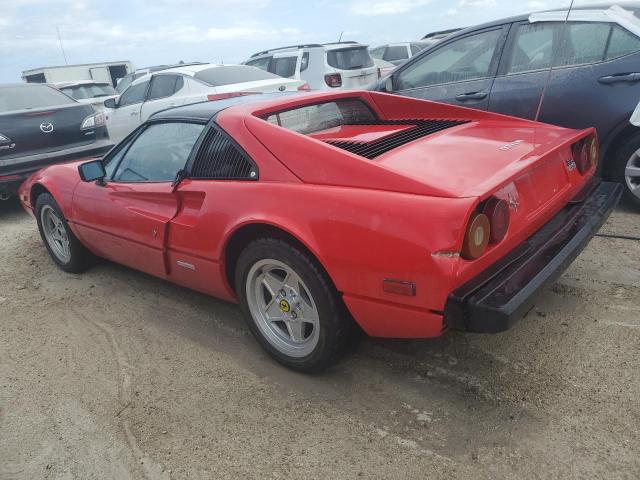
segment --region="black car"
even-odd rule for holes
[[[0,85],[0,199],[6,200],[15,193],[22,182],[32,173],[45,166],[78,158],[102,155],[112,147],[105,124],[104,115],[96,112],[92,106],[81,104],[54,88],[47,85],[29,84]]]
[[[640,206],[640,128],[631,125],[630,118],[640,99],[640,3],[624,3],[625,12],[609,6],[589,6],[591,12],[580,12],[580,21],[569,20],[565,25],[566,14],[551,13],[515,17],[489,23],[460,31],[425,49],[402,65],[374,88],[381,91],[438,101],[535,120],[544,88],[548,81],[539,121],[571,128],[596,127],[601,145],[601,175],[624,184],[626,198]]]

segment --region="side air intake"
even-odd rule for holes
[[[258,169],[250,158],[223,132],[214,127],[209,130],[198,151],[191,169],[191,178],[200,179],[207,179],[238,180],[242,179],[251,180],[258,180]]]
[[[369,159],[373,159],[398,147],[418,139],[446,129],[465,124],[470,122],[470,120],[452,120],[432,119],[428,120],[418,119],[408,119],[406,120],[384,120],[350,123],[350,125],[412,125],[412,127],[371,142],[366,142],[326,140],[327,143],[355,154]]]

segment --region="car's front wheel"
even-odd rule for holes
[[[619,150],[613,160],[612,169],[612,179],[623,184],[624,190],[624,197],[631,203],[640,208],[640,136],[636,136]]]
[[[250,243],[241,254],[236,268],[236,290],[240,299],[240,304],[250,329],[261,345],[278,361],[288,367],[303,372],[316,372],[324,369],[337,361],[344,351],[350,337],[351,321],[339,296],[326,274],[311,256],[297,247],[283,240],[272,238],[261,238]]]
[[[44,192],[36,199],[35,211],[38,227],[43,241],[51,257],[60,268],[71,273],[78,273],[84,271],[92,265],[94,258],[92,254],[84,247],[71,230],[58,204],[50,194]]]

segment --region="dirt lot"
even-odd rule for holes
[[[63,273],[48,258],[33,221],[13,203],[0,203],[0,479],[82,479],[359,478],[518,478],[640,478],[640,242],[597,237],[561,280],[542,297],[537,309],[511,331],[493,337],[452,332],[437,340],[409,342],[365,340],[340,365],[322,376],[303,376],[286,370],[268,359],[247,331],[237,308],[107,262],[80,277]],[[612,217],[602,232],[640,236],[640,216],[622,207]]]

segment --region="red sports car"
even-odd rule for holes
[[[20,189],[22,205],[35,216],[44,243],[54,261],[66,272],[79,272],[91,265],[94,257],[102,257],[240,305],[256,338],[273,357],[289,367],[306,372],[321,370],[339,358],[356,324],[372,337],[433,338],[452,328],[476,332],[502,332],[531,309],[537,293],[568,266],[604,222],[620,197],[621,186],[593,179],[599,149],[593,129],[577,131],[469,109],[372,92],[347,91],[286,96],[249,96],[179,107],[156,114],[101,159],[53,166],[36,173]]]

